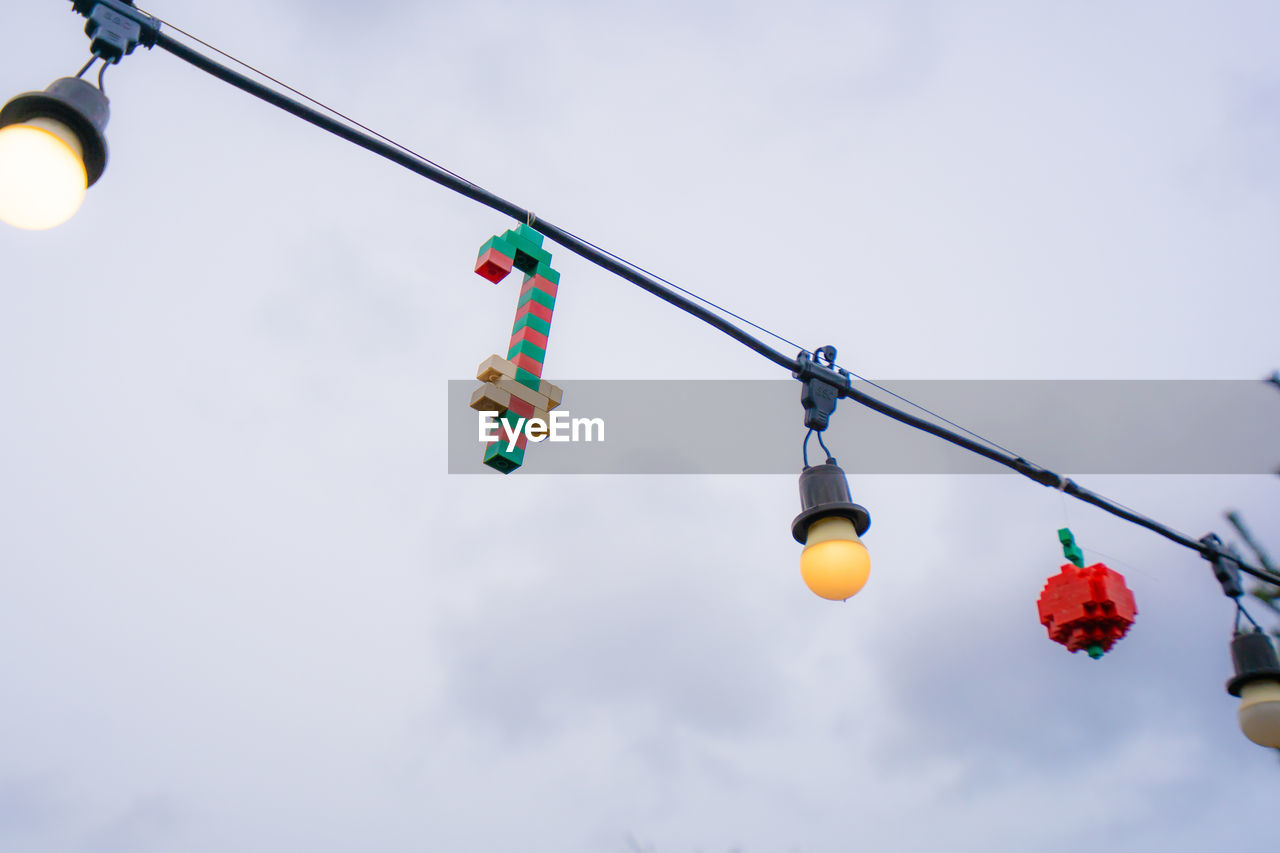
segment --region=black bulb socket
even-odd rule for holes
[[[1274,646],[1269,636],[1261,631],[1237,634],[1231,641],[1231,650],[1236,676],[1227,682],[1226,687],[1228,694],[1239,697],[1243,688],[1249,684],[1257,681],[1268,680],[1280,681],[1280,663]]]
[[[65,77],[56,80],[42,92],[28,92],[14,97],[0,109],[0,128],[29,121],[38,118],[49,118],[60,122],[70,128],[80,142],[88,186],[92,186],[104,172],[107,160],[107,148],[105,130],[109,117],[109,103],[107,97],[95,86],[78,78]]]
[[[806,543],[810,527],[818,521],[832,517],[845,517],[853,523],[856,533],[861,537],[870,527],[870,516],[865,508],[852,502],[846,475],[833,459],[828,459],[824,464],[805,467],[799,478],[799,487],[802,511],[792,522],[793,537],[801,544]]]

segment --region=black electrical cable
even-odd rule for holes
[[[538,229],[547,238],[574,253],[705,322],[793,373],[800,371],[800,363],[672,289],[634,265],[545,220],[538,219],[531,212],[395,144],[331,118],[229,68],[160,32],[156,34],[155,45],[209,74],[318,127],[396,163],[463,196]],[[997,450],[894,407],[852,387],[852,379],[832,369],[824,370],[840,390],[840,395],[902,423],[935,436],[1009,468],[1045,486],[1051,486],[1107,512],[1150,530],[1209,559],[1218,552],[1212,547],[1102,497],[1053,472],[1003,449]],[[1239,570],[1270,583],[1280,585],[1280,575],[1239,562]]]
[[[1012,451],[993,441],[964,427],[937,413],[899,394],[884,386],[849,370],[850,376],[878,389],[964,433],[1012,456],[1017,456]]]
[[[211,50],[305,100],[399,149],[424,161],[461,180],[471,183],[464,177],[436,163],[425,156],[388,137],[297,89],[252,65],[191,34],[167,21],[157,18],[163,26],[170,28],[197,43]]]
[[[478,186],[461,175],[450,170],[420,153],[387,136],[252,65],[165,20],[157,18],[162,25],[169,28],[329,113],[412,156],[474,186]],[[665,285],[798,350],[805,349],[801,345],[724,307],[590,241],[566,231],[565,233],[589,247]],[[1007,448],[869,379],[851,372],[856,378],[957,429],[998,449],[1013,454]]]
[[[279,79],[162,19],[158,19],[164,25],[305,100],[383,141],[474,186],[473,182],[393,139],[382,134],[336,109],[289,85]],[[678,285],[622,257],[576,235],[571,235],[588,246],[674,289],[797,349],[804,349],[799,344],[724,307]]]
[[[1217,553],[1213,548],[1080,486],[1073,481],[1020,457],[990,449],[970,439],[909,414],[845,385],[840,391],[841,395],[900,422],[933,435],[1007,467],[1043,485],[1059,489],[1069,495],[1153,532],[1209,558]],[[1280,573],[1274,573],[1239,562],[1240,570],[1269,583],[1280,585]]]
[[[545,236],[565,248],[704,321],[779,365],[794,372],[798,367],[797,361],[773,348],[719,316],[593,247],[585,241],[549,222],[537,218],[529,211],[433,164],[427,162],[369,134],[344,124],[236,72],[182,44],[162,32],[157,35],[155,45],[211,75],[333,134],[366,149],[507,216],[535,227]]]
[[[663,277],[580,237],[573,236],[587,245],[678,291],[687,295],[774,338],[799,350],[805,349],[801,345],[726,308],[678,285]]]

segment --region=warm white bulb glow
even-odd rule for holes
[[[78,139],[72,131],[60,122],[45,118],[38,118],[0,128],[0,221],[28,230],[40,230],[54,227],[68,220],[81,206],[87,187],[87,176]]]
[[[816,595],[829,600],[845,600],[860,591],[869,577],[870,565],[869,553],[858,537],[853,523],[844,517],[829,517],[815,522],[810,526],[800,561],[803,580]]]
[[[1265,747],[1280,748],[1280,682],[1268,680],[1260,680],[1245,685],[1241,690],[1241,703],[1238,713],[1240,727],[1245,736],[1255,743]]]

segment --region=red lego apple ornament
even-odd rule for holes
[[[1058,531],[1065,555],[1070,562],[1062,566],[1059,574],[1048,579],[1038,601],[1039,616],[1051,639],[1064,645],[1073,653],[1084,648],[1092,659],[1098,659],[1126,634],[1137,612],[1132,592],[1125,586],[1124,577],[1100,562],[1085,568],[1082,554],[1069,529],[1064,528]]]

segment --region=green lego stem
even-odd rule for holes
[[[1084,562],[1082,552],[1075,542],[1074,537],[1069,528],[1063,528],[1058,530],[1058,537],[1062,545],[1064,555],[1066,559],[1078,567],[1084,568]]]

